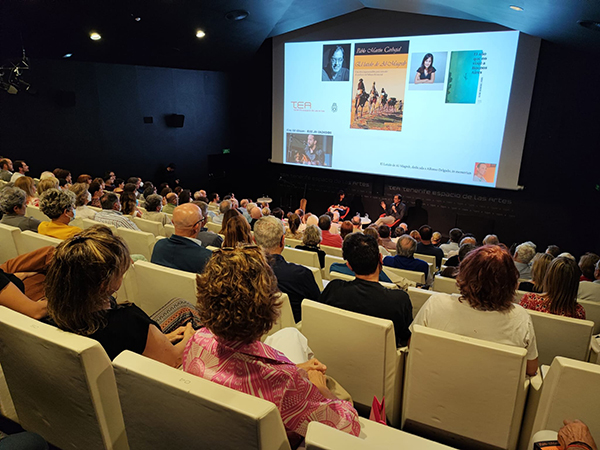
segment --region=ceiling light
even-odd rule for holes
[[[578,21],[578,24],[587,29],[595,31],[600,31],[600,22],[588,20],[582,20]]]
[[[523,7],[516,5],[513,5],[509,6],[509,8],[515,11],[523,11],[524,9]]]
[[[96,32],[92,32],[91,34],[90,32],[90,39],[96,41],[101,39],[101,35],[100,34]]]
[[[196,37],[198,38],[202,38],[206,36],[206,33],[202,30],[198,29],[196,32]]]
[[[67,54],[63,55],[63,58],[68,58],[72,57],[72,53],[65,53]]]
[[[227,12],[225,16],[227,20],[234,21],[238,21],[243,20],[248,17],[249,14],[248,11],[242,10],[233,10],[228,12]]]

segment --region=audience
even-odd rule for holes
[[[76,183],[70,187],[70,191],[74,193],[76,197],[75,203],[76,207],[76,218],[89,219],[94,220],[97,212],[87,206],[87,205],[91,199],[91,195],[88,190],[89,185],[86,183]]]
[[[75,202],[76,198],[74,193],[70,191],[64,191],[56,189],[50,189],[42,194],[40,201],[40,209],[47,217],[51,219],[51,222],[44,221],[39,224],[38,229],[38,233],[60,239],[66,239],[82,231],[81,227],[69,226],[69,224],[75,217]]]
[[[354,232],[354,229],[351,222],[347,220],[341,223],[340,228],[340,237],[344,240],[346,236]]]
[[[14,172],[12,176],[10,181],[15,183],[17,179],[21,177],[26,175],[29,171],[29,167],[26,163],[25,161],[20,160],[16,160],[14,163]]]
[[[451,239],[445,244],[441,244],[439,248],[443,251],[445,256],[448,257],[451,252],[458,252],[459,248],[459,243],[462,238],[463,234],[462,230],[458,228],[451,229],[449,234]]]
[[[500,242],[497,236],[493,234],[489,234],[482,240],[483,245],[498,245],[501,243]]]
[[[549,245],[546,250],[546,254],[547,253],[551,255],[555,258],[559,256],[561,252],[559,247],[555,245]]]
[[[250,226],[246,219],[240,214],[234,210],[230,210],[227,214],[234,211],[236,213],[227,221],[225,226],[221,233],[225,236],[222,245],[224,247],[235,247],[255,244],[254,243]]]
[[[101,200],[102,210],[96,213],[95,220],[102,223],[112,225],[118,228],[123,228],[141,231],[131,219],[124,217],[121,211],[121,204],[118,196],[115,193],[105,192]]]
[[[27,196],[27,200],[25,204],[39,207],[39,199],[36,195],[36,188],[33,180],[31,177],[22,175],[22,176],[17,178],[14,182],[14,186],[23,190]]]
[[[51,175],[46,178],[41,179],[39,183],[38,182],[37,192],[38,198],[46,191],[50,189],[59,189],[59,181],[52,175]]]
[[[325,261],[326,251],[321,250],[319,246],[321,242],[321,231],[316,225],[310,225],[305,228],[302,238],[302,244],[296,246],[295,248],[297,249],[314,252],[318,254],[321,269],[325,268]]]
[[[300,230],[301,221],[299,216],[293,212],[288,218],[288,229],[286,229],[286,235],[285,233],[286,238],[296,239],[298,240],[302,240],[304,234]]]
[[[457,257],[459,263],[473,250],[477,247],[473,244],[469,243],[464,243],[459,249]],[[440,273],[441,276],[451,278],[457,278],[459,271],[459,266],[446,266]]]
[[[14,168],[13,169],[13,164],[11,160],[7,158],[3,158],[1,159],[0,160],[0,180],[7,182],[10,182],[12,177]]]
[[[576,262],[568,258],[562,257],[558,257],[551,262],[547,270],[543,283],[543,294],[531,293],[526,294],[520,301],[520,305],[525,308],[543,312],[575,318],[582,319],[586,319],[585,309],[581,305],[577,303],[577,296],[579,285],[579,279],[581,272]]]
[[[391,231],[389,226],[385,225],[380,225],[377,229],[380,239],[379,245],[383,246],[386,250],[396,250],[396,243],[392,241],[390,235]]]
[[[222,225],[225,213],[226,214],[230,209],[231,211],[231,201],[229,200],[223,200],[219,205],[218,210],[218,214],[211,214],[209,211],[209,215],[211,215],[211,221],[217,224]]]
[[[527,243],[523,243],[516,247],[516,250],[513,259],[516,267],[519,272],[519,278],[524,279],[531,279],[531,268],[530,263],[534,256],[536,252],[534,247]]]
[[[434,246],[431,242],[432,235],[433,231],[429,225],[424,225],[419,228],[419,233],[421,237],[421,241],[417,243],[416,253],[433,256],[435,256],[436,260],[436,267],[440,268],[442,264],[442,258],[444,257],[444,253],[441,249]]]
[[[384,257],[389,256],[391,256],[391,253],[384,247],[383,247],[381,242],[382,240],[378,231],[377,230],[377,226],[373,225],[368,227],[362,232],[366,235],[368,235],[374,237],[377,241],[380,254]]]
[[[331,217],[326,214],[319,216],[318,222],[318,226],[322,231],[322,237],[321,244],[324,245],[333,247],[342,248],[342,239],[340,235],[331,233],[330,230],[332,226]]]
[[[434,246],[439,248],[442,238],[442,237],[441,233],[436,231],[437,232],[433,232],[431,240],[431,244]]]
[[[170,192],[163,196],[166,198],[166,203],[162,211],[167,214],[173,214],[174,211],[178,204],[179,200],[179,198],[177,194],[173,192]]]
[[[408,293],[398,289],[391,290],[384,287],[379,283],[379,276],[382,269],[382,260],[376,240],[372,237],[359,233],[354,233],[346,237],[343,244],[343,256],[351,270],[355,273],[356,277],[354,281],[331,280],[321,295],[319,301],[339,308],[358,313],[390,320],[393,322],[396,340],[398,346],[406,345],[410,336],[408,328],[412,320],[412,307]]]
[[[198,234],[197,239],[201,241],[204,246],[221,247],[223,242],[223,238],[218,234],[208,230],[205,226],[207,222],[208,218],[208,204],[203,201],[194,201],[193,203],[197,205],[201,210],[203,219],[200,223],[201,228]]]
[[[459,250],[455,252],[455,251],[449,252],[454,255],[451,256],[446,260],[445,265],[449,267],[458,267],[460,262],[460,258],[459,258],[458,254],[463,245],[468,244],[472,245],[474,248],[477,244],[476,239],[470,236],[464,236],[461,240],[459,246]]]
[[[125,191],[121,195],[120,199],[121,203],[121,210],[124,215],[141,218],[143,213],[138,209],[137,204],[137,200],[134,192]]]
[[[100,182],[96,181],[92,181],[88,189],[92,197],[90,201],[91,206],[98,208],[102,208],[101,199],[104,195],[104,191]],[[122,194],[122,189],[121,192]]]
[[[0,210],[4,213],[0,222],[2,224],[20,228],[23,231],[32,231],[37,232],[41,222],[35,218],[25,216],[26,212],[26,201],[27,197],[25,192],[17,187],[6,187],[0,191]]]
[[[163,202],[163,197],[157,194],[151,193],[145,198],[145,210],[142,214],[142,219],[148,220],[161,223],[163,225],[171,225],[172,223],[171,219],[164,213],[162,212]]]
[[[224,231],[227,225],[228,221],[232,218],[237,216],[241,216],[241,212],[240,214],[236,209],[231,208],[224,213],[222,217],[221,228],[219,232],[219,234],[224,235]]]
[[[578,299],[590,301],[600,302],[600,260],[595,264],[594,277],[594,282],[584,281],[580,282],[579,285],[577,297]]]
[[[161,239],[155,244],[151,258],[151,262],[157,264],[175,269],[181,270],[194,273],[201,273],[212,254],[197,237],[200,230],[202,219],[202,213],[199,207],[192,203],[186,203],[175,208],[173,215],[173,224],[176,232],[166,239]]]
[[[539,293],[543,292],[543,282],[547,272],[547,270],[553,258],[550,254],[544,253],[537,253],[532,260],[531,281],[524,281],[520,282],[518,290],[523,291]]]
[[[383,265],[399,269],[408,270],[418,272],[423,272],[426,281],[429,277],[430,272],[428,263],[422,260],[414,258],[414,254],[416,251],[418,245],[416,240],[409,235],[401,235],[396,242],[396,256],[389,256],[383,259]]]
[[[593,253],[588,252],[581,256],[579,262],[579,267],[582,273],[580,281],[594,281],[594,273],[596,265],[600,258],[599,256]]]
[[[256,205],[251,203],[250,205],[249,203],[249,211],[251,218],[250,225],[253,231],[255,225],[259,219],[263,217],[263,214],[261,208]]]

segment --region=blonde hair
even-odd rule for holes
[[[34,182],[32,178],[28,176],[21,176],[14,181],[14,186],[19,188],[23,190],[26,194],[28,199],[35,196],[36,191]]]
[[[41,196],[42,193],[50,189],[58,189],[59,187],[59,183],[58,179],[53,176],[51,177],[45,178],[41,180],[38,184],[37,191],[38,189],[38,196]]]

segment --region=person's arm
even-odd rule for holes
[[[148,334],[145,348],[142,355],[174,367],[181,366],[182,353],[185,346],[194,333],[191,323],[188,323],[182,339],[178,344],[173,345],[167,335],[163,334],[159,328],[152,324],[148,327]]]
[[[435,81],[435,72],[433,72],[432,71],[430,80],[427,80],[428,83],[434,83]]]
[[[19,312],[35,319],[41,319],[47,315],[47,300],[33,301],[23,294],[12,282],[6,285],[0,292],[0,305],[5,306],[15,311]]]
[[[564,425],[558,432],[558,440],[563,450],[564,449],[576,449],[597,450],[596,444],[587,426],[579,420],[570,421],[566,419],[563,421]]]
[[[536,358],[532,360],[527,360],[526,373],[529,376],[535,376],[537,372],[538,368],[538,358]]]
[[[415,84],[420,84],[421,82],[420,78],[420,74],[418,71],[415,76],[414,83]]]

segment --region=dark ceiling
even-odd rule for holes
[[[20,57],[22,43],[29,57],[57,59],[71,52],[73,60],[213,70],[233,70],[254,54],[266,39],[364,8],[387,10],[495,23],[560,44],[596,52],[600,51],[600,33],[580,27],[578,20],[600,20],[600,1],[594,0],[272,0],[0,0],[0,62]],[[227,11],[242,9],[250,12],[246,20],[230,21],[225,18]],[[93,41],[88,37],[92,30],[102,34],[101,41]],[[194,36],[197,29],[205,30],[207,36],[200,40]],[[525,9],[520,12],[509,9],[510,4],[520,6]]]

